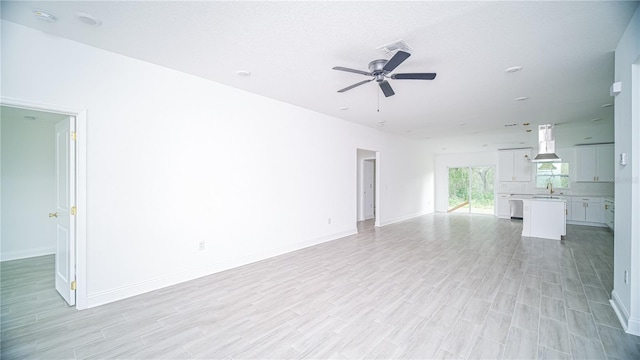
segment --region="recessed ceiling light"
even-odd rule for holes
[[[236,72],[236,73],[238,76],[247,77],[251,76],[251,73],[248,71],[243,70],[239,70],[237,71]]]
[[[583,139],[588,140],[592,139],[593,138],[589,136],[590,137],[586,137]]]
[[[39,20],[44,21],[51,23],[53,23],[57,20],[56,17],[46,12],[37,10],[35,11],[33,11],[34,16]]]
[[[522,66],[513,66],[503,70],[507,73],[512,73],[517,72],[522,70]]]
[[[82,22],[87,25],[94,26],[99,26],[103,23],[102,22],[101,20],[91,15],[86,13],[79,12],[75,14],[78,19]]]
[[[523,101],[529,99],[529,97],[523,96],[524,97],[519,97],[514,100],[518,101]]]
[[[531,132],[532,130],[531,129],[527,129],[526,132]]]
[[[523,126],[528,126],[531,124],[527,122],[528,123],[523,123]]]
[[[343,106],[338,109],[345,111],[343,110],[348,110],[349,108],[350,107]]]
[[[609,103],[601,105],[602,109],[603,108],[614,106],[612,105],[614,104]]]
[[[603,120],[600,118],[595,118],[590,120],[593,122],[597,122]]]

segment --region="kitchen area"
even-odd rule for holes
[[[566,234],[566,224],[605,227],[614,228],[614,147],[613,143],[576,145],[570,148],[555,150],[555,144],[545,144],[541,129],[540,148],[537,155],[529,148],[502,149],[498,151],[496,201],[495,214],[498,218],[517,221],[522,220],[523,226],[523,236],[538,237],[559,240]],[[540,154],[545,154],[547,158],[540,159]],[[553,158],[549,159],[550,154],[555,154]]]

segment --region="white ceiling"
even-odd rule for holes
[[[550,2],[537,1],[487,2],[328,2],[148,1],[134,2],[68,1],[18,2],[2,1],[2,18],[20,24],[100,48],[195,75],[343,119],[404,136],[426,140],[439,152],[472,152],[512,147],[537,146],[537,124],[556,123],[557,146],[613,141],[613,108],[601,105],[614,102],[608,91],[614,80],[614,50],[638,3],[630,1]],[[397,68],[396,72],[438,72],[434,81],[390,80],[396,95],[385,99],[374,81],[344,93],[336,93],[340,89],[368,78],[362,75],[332,70],[333,65],[366,70],[370,60],[386,57],[376,48],[400,39],[413,47],[412,56]],[[102,20],[101,26],[87,26],[76,18],[76,12],[87,13]],[[35,19],[32,10],[45,10],[58,18],[54,24]],[[506,74],[505,68],[522,65],[523,71]],[[239,77],[237,70],[251,71],[251,77]],[[533,131],[525,132],[527,121]],[[504,124],[519,124],[507,129]],[[524,95],[528,100],[514,101]]]

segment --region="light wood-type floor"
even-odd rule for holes
[[[520,237],[522,224],[484,215],[432,214],[376,229],[370,221],[360,224],[358,234],[82,312],[66,307],[53,288],[53,258],[49,256],[1,263],[2,359],[109,358],[143,359],[170,358],[313,358],[386,359],[390,358],[629,359],[640,359],[640,338],[624,334],[608,300],[612,285],[612,233],[602,228],[568,226],[567,239],[562,242]]]

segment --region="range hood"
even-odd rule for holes
[[[531,162],[560,162],[561,160],[559,156],[555,154],[555,145],[554,124],[546,124],[544,125],[539,125],[538,129],[539,133],[539,150],[538,155]]]

